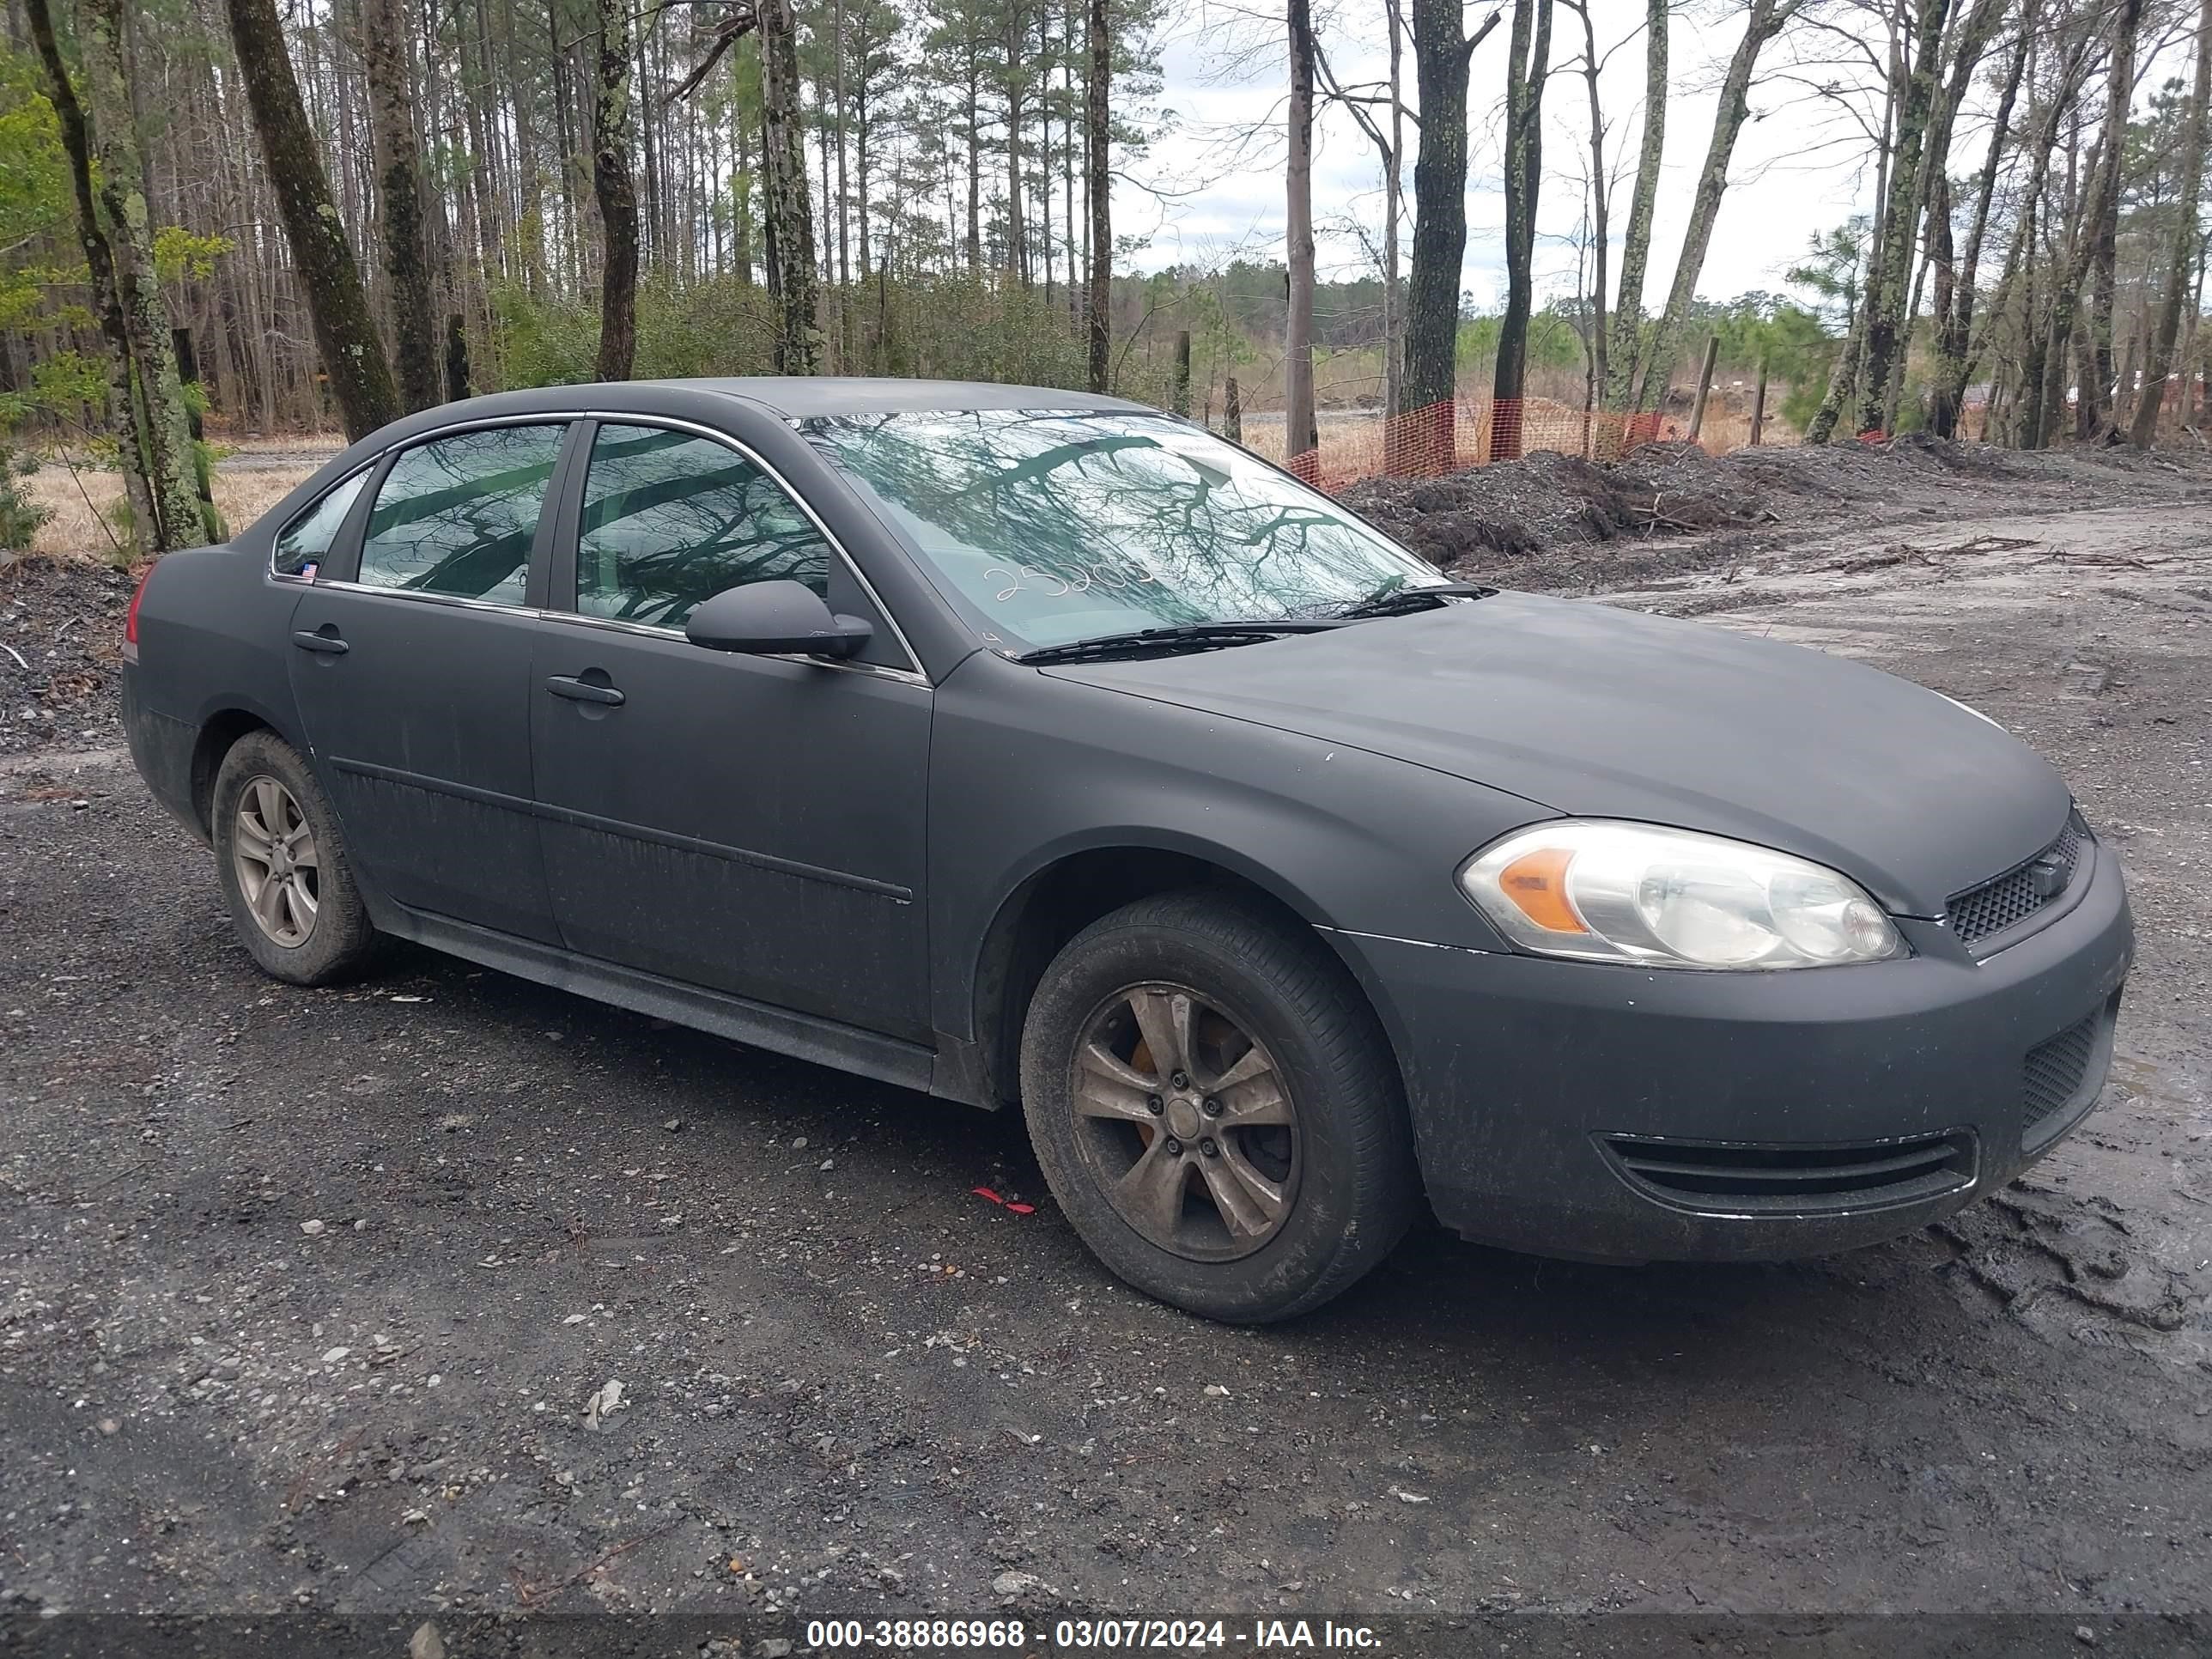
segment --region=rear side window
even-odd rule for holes
[[[398,455],[383,481],[369,517],[357,579],[365,585],[461,597],[517,606],[523,604],[531,550],[565,428],[558,424],[471,430],[422,444]]]
[[[732,586],[773,580],[799,580],[826,599],[831,554],[820,532],[789,495],[762,469],[722,443],[666,429],[604,424],[596,434],[586,481],[578,554],[575,609],[584,615],[678,629],[701,601]]]
[[[289,576],[305,575],[311,565],[319,566],[327,560],[331,544],[367,480],[368,471],[362,469],[325,493],[285,526],[276,539],[272,564],[275,574]]]

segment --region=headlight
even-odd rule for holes
[[[1704,969],[1775,969],[1867,962],[1903,956],[1908,950],[1891,921],[1861,887],[1833,871],[1791,855],[1713,836],[1631,823],[1569,819],[1514,832],[1473,857],[1459,872],[1462,887],[1510,939],[1528,951],[1550,956]]]

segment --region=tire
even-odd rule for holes
[[[249,732],[227,751],[217,772],[211,799],[210,822],[220,880],[239,940],[265,973],[289,984],[322,987],[356,976],[372,961],[379,941],[363,904],[336,814],[300,754],[270,731]],[[270,849],[280,842],[286,850],[271,857]],[[263,835],[273,820],[278,834]]]
[[[1142,899],[1093,923],[1064,947],[1046,969],[1026,1012],[1021,1050],[1022,1101],[1033,1145],[1053,1194],[1082,1239],[1109,1269],[1136,1289],[1195,1314],[1236,1324],[1291,1318],[1328,1302],[1380,1262],[1402,1237],[1419,1204],[1418,1178],[1398,1071],[1379,1024],[1345,969],[1310,933],[1238,897],[1193,890]],[[1156,1039],[1181,1065],[1155,1063]]]

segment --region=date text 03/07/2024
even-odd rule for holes
[[[1259,1651],[1376,1651],[1383,1639],[1368,1626],[1300,1619],[1258,1619],[1240,1626],[1221,1619],[1066,1618],[1034,1628],[1019,1620],[939,1619],[890,1620],[831,1620],[810,1621],[805,1629],[805,1646],[815,1650],[851,1650],[898,1652],[1014,1651],[1035,1646],[1050,1650],[1200,1651],[1241,1648]]]

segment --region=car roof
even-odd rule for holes
[[[875,377],[728,377],[650,383],[691,386],[750,399],[787,418],[907,411],[997,409],[1091,410],[1156,412],[1125,399],[1061,389],[968,381]]]
[[[740,398],[781,419],[803,419],[818,416],[939,410],[1095,410],[1156,414],[1159,411],[1128,400],[1062,389],[942,380],[853,377],[763,376],[672,379],[619,383],[624,403],[635,408],[637,392],[656,387]],[[480,416],[545,414],[589,405],[595,393],[616,391],[614,386],[584,384],[545,386],[499,393],[445,406],[434,412],[448,422],[460,410]]]

